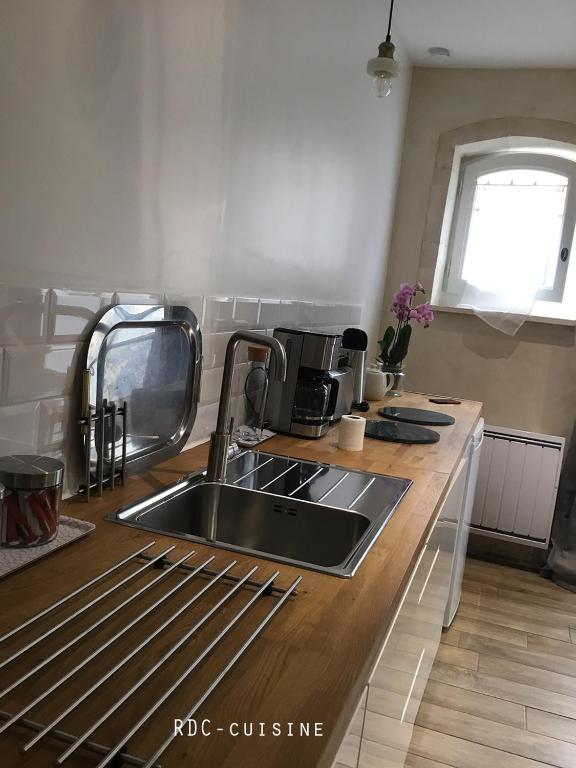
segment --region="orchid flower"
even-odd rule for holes
[[[396,330],[391,326],[387,329],[383,339],[379,342],[381,350],[380,358],[384,364],[395,365],[400,364],[407,354],[411,331],[410,321],[413,320],[427,329],[434,319],[434,315],[429,302],[413,306],[415,296],[420,293],[425,293],[425,289],[420,282],[409,283],[402,282],[398,290],[393,296],[393,302],[390,307],[390,311],[397,321]]]

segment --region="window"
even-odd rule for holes
[[[576,161],[550,154],[520,151],[498,153],[462,159],[442,288],[444,294],[452,298],[452,305],[457,306],[468,293],[483,292],[487,295],[497,295],[501,285],[518,286],[518,292],[532,291],[532,302],[563,302],[576,220]],[[494,305],[494,309],[514,311],[511,307]]]

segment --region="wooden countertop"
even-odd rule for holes
[[[214,728],[234,722],[274,723],[322,722],[322,737],[235,737],[219,732],[209,737],[177,738],[161,760],[164,767],[225,768],[313,768],[330,766],[382,642],[397,603],[460,458],[481,413],[481,403],[465,401],[460,406],[433,406],[425,396],[407,393],[393,404],[444,411],[457,417],[455,426],[437,428],[442,437],[437,445],[409,446],[366,439],[364,450],[356,454],[337,449],[337,426],[322,440],[311,441],[279,436],[261,446],[266,451],[409,478],[414,483],[352,580],[281,565],[282,584],[288,584],[297,575],[303,576],[298,596],[288,602],[202,708],[197,717],[211,719]],[[103,521],[105,514],[207,464],[207,445],[201,445],[144,474],[129,479],[125,486],[85,504],[73,499],[65,502],[63,513],[94,522],[98,528],[88,537],[1,582],[1,599],[0,634],[8,630],[152,539],[150,533]],[[170,732],[172,719],[187,711],[210,678],[210,664],[181,687],[164,709],[165,715],[152,723],[130,746],[132,752],[147,758]],[[0,737],[3,766],[48,766],[63,748],[48,739],[25,756],[19,754],[26,732],[14,728]],[[24,694],[15,692],[0,702],[0,708],[13,712],[25,705],[54,678],[42,675]],[[100,743],[111,743],[128,728],[131,707],[127,704],[116,721],[96,732]],[[272,562],[235,554],[243,573],[247,564],[260,564],[263,576],[275,570]],[[156,550],[166,543],[176,544],[174,558],[191,548],[185,541],[155,534]],[[153,701],[172,681],[168,671],[163,679],[150,684],[143,693]],[[64,707],[55,702],[35,710],[29,716],[45,721]],[[216,565],[230,559],[225,551],[194,544],[199,555],[216,554]],[[80,752],[64,764],[71,767],[96,765],[94,758]],[[90,705],[96,714],[114,700],[108,692]],[[152,660],[143,652],[133,663],[141,674],[150,666]],[[78,731],[86,724],[87,709],[81,721],[64,722],[68,729]],[[21,645],[24,634],[14,646],[5,642],[1,659]],[[66,684],[67,702],[76,690],[74,678]],[[95,670],[106,671],[106,664],[96,659]],[[16,672],[26,671],[26,655]]]

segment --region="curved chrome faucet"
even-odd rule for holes
[[[274,368],[275,378],[282,382],[286,380],[287,364],[286,352],[283,345],[275,338],[256,333],[239,331],[232,335],[227,345],[216,430],[212,433],[211,438],[206,481],[213,482],[224,482],[226,474],[229,444],[232,431],[232,426],[230,418],[230,408],[232,388],[232,382],[237,349],[242,341],[266,347],[271,350],[275,365]]]

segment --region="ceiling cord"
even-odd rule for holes
[[[392,20],[394,5],[394,0],[391,0],[390,5],[389,18],[387,34],[386,38],[386,42],[390,42],[391,40],[391,28]]]

